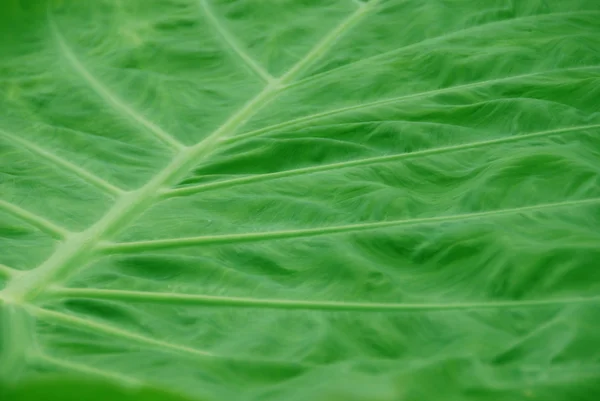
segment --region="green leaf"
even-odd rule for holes
[[[600,398],[600,271],[596,267],[600,255],[600,3],[596,0],[369,0],[153,0],[43,1],[7,0],[0,7],[0,379],[4,399],[95,399],[165,399],[281,401],[516,400],[594,400]]]

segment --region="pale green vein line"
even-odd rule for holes
[[[174,344],[161,340],[156,339],[143,335],[134,333],[115,327],[103,323],[81,318],[71,315],[63,313],[40,308],[34,306],[26,305],[25,307],[35,316],[44,321],[51,323],[62,324],[92,332],[97,334],[100,333],[123,339],[140,346],[147,346],[156,347],[161,350],[168,350],[189,355],[193,355],[203,357],[214,357],[215,355],[209,352],[182,345]]]
[[[317,44],[304,58],[299,61],[287,72],[280,78],[280,84],[285,85],[290,83],[302,72],[325,54],[338,39],[353,26],[359,22],[370,10],[376,6],[379,0],[372,0],[363,6],[358,8],[352,15],[340,24]]]
[[[69,62],[71,66],[83,79],[104,101],[112,106],[117,111],[128,117],[145,128],[155,136],[156,138],[177,151],[186,147],[172,135],[163,130],[163,129],[147,119],[124,102],[110,90],[107,86],[92,75],[77,57],[69,46],[56,25],[51,18],[51,14],[49,14],[49,22],[53,35],[64,58]]]
[[[556,314],[539,326],[535,326],[531,329],[525,334],[506,344],[497,356],[505,355],[506,353],[510,353],[524,344],[526,344],[536,337],[553,328],[557,329],[564,324],[564,318],[561,314]],[[562,328],[565,329],[564,325]]]
[[[63,239],[68,236],[71,232],[38,215],[32,213],[18,206],[6,201],[0,199],[0,208],[17,218],[35,227],[41,231],[57,239]]]
[[[214,354],[193,348],[154,339],[109,326],[103,323],[95,322],[59,312],[52,311],[33,306],[26,306],[27,310],[33,315],[37,316],[40,320],[50,323],[98,333],[107,334],[129,341],[141,347],[147,346],[154,347],[161,352],[170,352],[188,357],[204,359],[208,358],[224,360],[235,362],[251,363],[255,366],[267,366],[285,368],[292,366],[303,369],[314,368],[314,365],[303,362],[292,362],[269,359],[265,359],[257,355],[252,356],[238,355],[234,356]],[[83,365],[75,364],[65,361],[67,365],[76,369],[87,368]],[[92,368],[101,374],[103,371]],[[127,377],[119,374],[119,377]]]
[[[544,137],[556,134],[581,131],[589,129],[600,128],[600,123],[591,125],[579,126],[556,129],[506,137],[458,145],[448,146],[400,154],[380,156],[336,163],[297,169],[238,178],[168,190],[164,192],[163,196],[167,198],[170,197],[189,195],[219,188],[229,188],[234,186],[267,181],[277,179],[310,174],[353,167],[383,163],[430,156],[440,154],[451,152],[456,152],[490,146]]]
[[[244,50],[242,48],[238,42],[213,12],[207,0],[199,0],[200,5],[207,19],[217,32],[222,41],[230,48],[232,52],[240,58],[250,70],[267,83],[274,81],[274,77],[260,65]]]
[[[87,183],[114,196],[120,194],[124,191],[103,179],[76,165],[49,151],[40,147],[38,145],[11,133],[0,129],[0,136],[8,140],[11,144],[15,144],[26,150],[44,158],[58,166],[72,173]]]
[[[568,72],[592,70],[600,68],[600,66],[590,66],[556,69],[539,72],[516,75],[507,77],[497,78],[465,84],[422,92],[409,94],[351,106],[348,106],[293,119],[251,131],[228,138],[223,141],[233,143],[248,138],[260,135],[264,133],[299,125],[323,118],[358,110],[397,103],[421,97],[434,96],[455,91],[495,84],[549,74],[561,72]]]
[[[504,215],[537,211],[547,209],[571,207],[580,207],[600,203],[600,198],[591,198],[593,199],[576,200],[505,209],[454,215],[365,223],[326,227],[256,233],[250,233],[215,235],[169,239],[116,243],[107,243],[98,249],[108,253],[127,253],[166,249],[174,249],[204,245],[227,244],[279,240],[337,234],[362,232],[393,227],[425,225],[487,218]]]
[[[138,387],[143,385],[143,382],[138,379],[131,377],[121,373],[107,371],[82,364],[69,361],[63,358],[59,359],[45,354],[36,355],[34,362],[36,362],[43,367],[47,367],[47,365],[54,367],[58,367],[70,371],[87,375],[91,375],[126,384],[128,386],[133,386]]]
[[[387,57],[399,54],[411,49],[442,42],[449,39],[458,38],[466,35],[471,36],[482,31],[486,31],[500,27],[503,25],[511,25],[516,23],[536,21],[548,19],[552,20],[558,17],[563,17],[594,14],[599,12],[590,10],[584,11],[573,11],[552,13],[537,15],[531,15],[491,22],[467,28],[430,38],[379,54],[358,60],[311,76],[288,85],[288,87],[301,85],[321,79],[328,76],[337,74],[345,70],[351,69],[379,62]]]
[[[205,295],[118,290],[108,290],[84,288],[65,288],[52,290],[52,294],[59,297],[97,299],[162,304],[188,305],[193,306],[203,305],[207,306],[288,309],[331,311],[425,311],[466,310],[523,308],[556,306],[572,304],[600,302],[600,296],[563,299],[492,301],[453,303],[377,303],[355,302],[290,300],[278,299],[263,299],[240,297],[214,296]]]

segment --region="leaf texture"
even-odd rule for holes
[[[73,375],[110,398],[121,385],[120,397],[182,397],[199,400],[356,400],[383,401],[440,399],[457,400],[596,400],[600,395],[600,344],[597,322],[600,317],[600,186],[600,3],[593,0],[525,0],[521,1],[413,0],[282,0],[8,1],[0,7],[0,328],[0,380],[13,394],[34,394],[39,383],[57,394],[73,392]]]

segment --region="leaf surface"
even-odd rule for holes
[[[245,0],[9,1],[1,5],[0,89],[0,382],[24,400],[50,388],[57,394],[74,392],[73,375],[108,397],[189,397],[200,400],[431,400],[515,400],[524,399],[591,400],[600,396],[600,343],[598,336],[600,273],[594,268],[600,253],[600,3],[592,0],[469,1],[465,0],[277,1]]]

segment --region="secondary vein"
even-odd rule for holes
[[[459,38],[465,35],[472,36],[482,31],[486,31],[504,25],[511,25],[520,22],[525,22],[530,23],[545,19],[551,20],[557,17],[562,17],[582,15],[585,16],[599,12],[591,10],[585,11],[572,11],[533,15],[529,15],[510,19],[498,20],[480,25],[469,27],[452,32],[429,38],[388,51],[354,61],[343,65],[311,76],[295,82],[292,86],[296,86],[301,85],[335,75],[342,71],[368,65],[394,55],[400,54],[408,50],[427,45],[435,44],[439,42],[454,38]]]
[[[547,209],[580,206],[595,204],[600,202],[600,198],[593,198],[589,199],[576,200],[505,209],[454,215],[373,222],[336,226],[268,232],[213,235],[168,239],[115,243],[107,243],[98,249],[103,252],[118,253],[140,252],[164,249],[174,249],[204,245],[227,244],[279,240],[348,233],[354,233],[394,227],[425,225],[492,217],[510,214],[531,212]]]
[[[119,195],[124,192],[121,188],[119,188],[105,180],[78,166],[58,155],[39,146],[38,145],[7,131],[0,130],[0,135],[10,141],[11,144],[15,144],[27,151],[34,153],[39,156],[72,173],[87,183],[113,196]]]
[[[49,365],[62,368],[73,372],[96,376],[125,383],[128,385],[139,386],[143,384],[143,382],[133,377],[120,373],[99,369],[86,365],[69,361],[63,358],[58,358],[50,356],[46,354],[40,354],[35,356],[34,362],[42,366]]]
[[[131,332],[99,322],[86,319],[60,312],[53,311],[33,306],[25,306],[33,315],[47,322],[63,324],[73,327],[75,327],[96,333],[100,333],[127,340],[140,345],[156,347],[163,350],[169,350],[185,354],[203,357],[210,357],[215,355],[206,351],[186,346],[170,343],[166,341],[156,339],[143,335]]]
[[[246,66],[265,82],[270,83],[276,79],[264,68],[255,61],[241,46],[236,39],[216,16],[213,12],[207,0],[199,0],[200,6],[203,10],[207,20],[215,29],[222,40],[231,50],[235,54],[243,61]]]
[[[500,138],[457,145],[447,146],[406,153],[373,157],[303,168],[237,178],[173,189],[165,191],[163,196],[166,198],[180,196],[184,196],[219,188],[230,188],[235,186],[297,176],[361,166],[377,164],[423,157],[452,152],[457,152],[467,150],[543,137],[563,133],[575,132],[589,129],[600,128],[600,123],[580,126],[562,128]]]
[[[359,8],[345,20],[321,40],[305,57],[300,60],[288,71],[280,78],[280,82],[282,85],[286,85],[290,83],[303,71],[317,60],[321,58],[330,47],[347,31],[356,24],[372,9],[379,3],[379,0],[371,0],[363,6]]]
[[[422,92],[408,94],[400,96],[349,106],[343,107],[296,118],[240,134],[226,140],[229,143],[233,143],[269,132],[275,131],[279,129],[300,125],[324,118],[349,112],[374,107],[386,105],[427,96],[434,96],[454,91],[480,87],[481,86],[492,85],[513,80],[524,79],[541,75],[562,72],[582,71],[599,69],[600,65],[579,67],[563,68],[539,72],[529,73],[499,78],[491,79]]]
[[[41,231],[57,239],[63,239],[69,235],[70,231],[38,215],[24,209],[19,206],[0,199],[0,209],[1,209],[37,228]]]
[[[175,136],[167,132],[157,125],[146,118],[127,104],[116,95],[103,83],[94,76],[82,63],[71,49],[64,38],[56,25],[52,20],[50,14],[49,22],[52,32],[60,50],[65,59],[70,63],[74,71],[78,73],[83,79],[105,102],[109,104],[116,110],[144,127],[159,140],[170,147],[175,150],[179,150],[185,147]]]
[[[198,306],[237,307],[310,310],[329,311],[370,311],[374,312],[383,311],[411,311],[415,312],[424,311],[462,310],[516,308],[543,307],[570,304],[600,302],[600,296],[559,299],[527,300],[493,301],[464,302],[456,303],[370,303],[366,302],[316,301],[276,299],[265,299],[241,297],[216,296],[193,294],[169,293],[122,290],[111,290],[87,288],[60,288],[52,291],[52,295],[60,297],[92,299],[114,300],[118,301]]]

